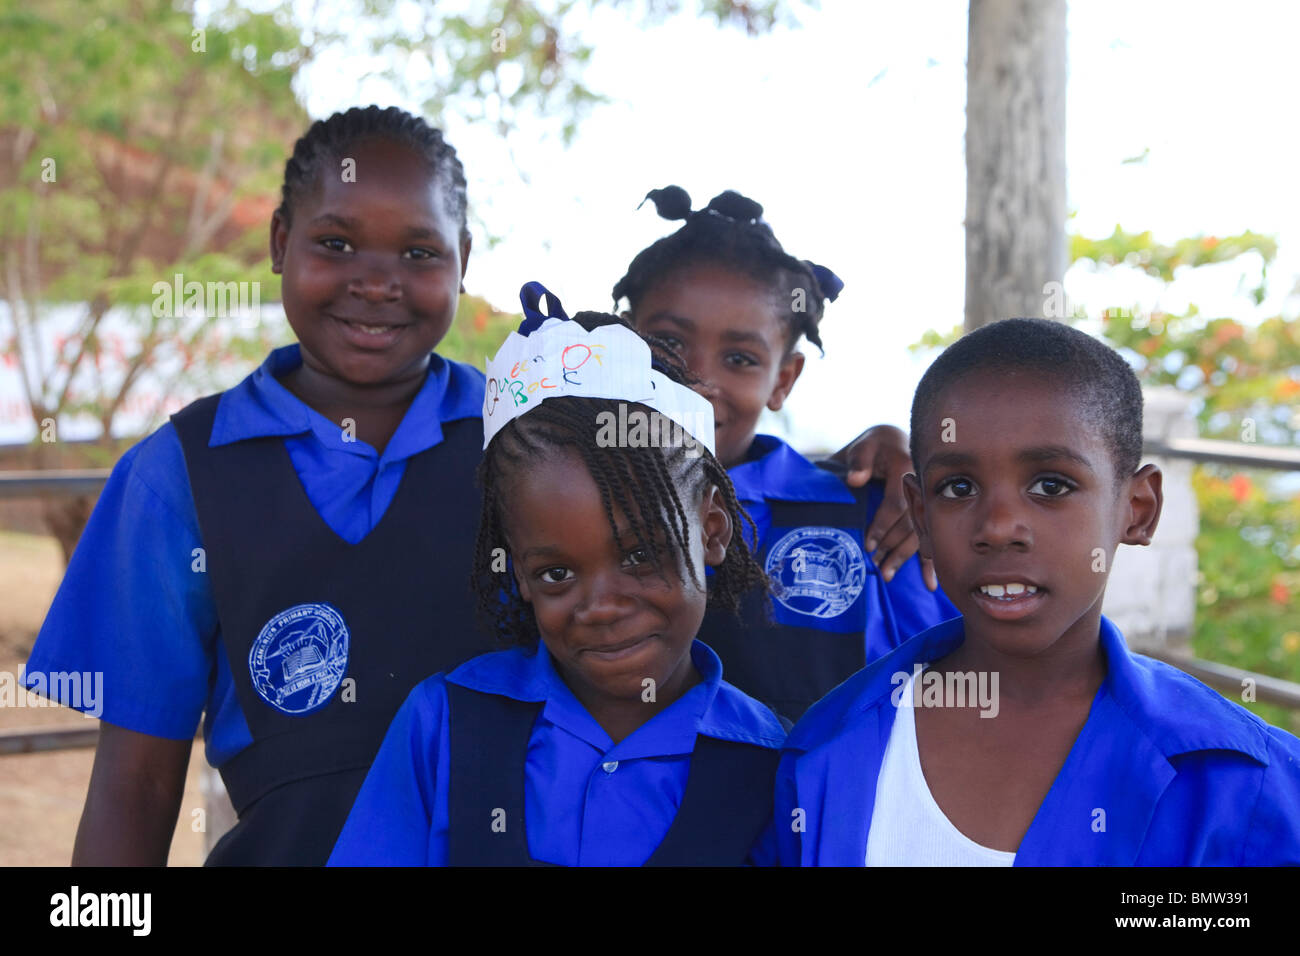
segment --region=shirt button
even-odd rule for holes
[[[609,761],[602,763],[602,769],[608,774],[612,774],[619,766],[619,761]]]

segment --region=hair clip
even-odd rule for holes
[[[558,297],[538,281],[530,281],[521,286],[520,299],[525,317],[517,330],[519,335],[526,336],[538,329],[547,318],[569,319]],[[538,310],[543,296],[547,301],[547,310],[545,314]]]
[[[825,298],[829,301],[835,301],[844,286],[844,282],[832,271],[827,267],[805,260],[816,278]]]

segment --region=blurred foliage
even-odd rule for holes
[[[595,49],[582,29],[592,13],[602,7],[621,9],[648,26],[690,10],[720,25],[742,28],[752,37],[779,25],[796,25],[793,7],[815,7],[815,0],[697,0],[690,4],[667,0],[484,0],[471,6],[430,3],[426,0],[337,0],[312,9],[300,23],[303,35],[312,38],[312,48],[335,47],[369,57],[375,65],[371,75],[382,76],[439,122],[449,110],[473,122],[491,122],[504,137],[510,135],[522,117],[551,119],[566,143],[571,141],[585,115],[607,98],[584,83],[584,69]],[[289,4],[285,7],[299,13],[300,7]]]
[[[1300,683],[1300,525],[1300,502],[1295,495],[1277,495],[1266,490],[1274,473],[1259,471],[1235,471],[1217,466],[1202,466],[1194,470],[1193,481],[1200,513],[1200,526],[1196,544],[1198,559],[1197,608],[1193,647],[1197,656]],[[1300,712],[1262,705],[1248,704],[1266,719],[1295,733],[1300,733]]]
[[[264,207],[278,189],[278,165],[306,117],[290,87],[303,58],[296,32],[275,12],[253,12],[228,4],[215,12],[223,27],[196,28],[190,12],[166,0],[144,0],[128,7],[103,0],[56,0],[36,6],[17,0],[0,0],[0,139],[9,147],[0,151],[0,290],[10,315],[0,339],[19,367],[34,421],[71,414],[91,415],[106,438],[133,389],[150,372],[168,368],[168,380],[159,384],[164,396],[180,385],[199,386],[218,365],[263,350],[267,343],[260,331],[230,337],[214,316],[154,315],[155,283],[169,283],[178,272],[188,281],[259,283],[259,289],[276,289],[266,260]],[[71,332],[50,338],[50,321],[71,307],[79,309]],[[255,233],[234,216],[251,203],[260,225]],[[232,115],[249,118],[236,128],[227,121]]]
[[[1300,506],[1294,483],[1274,471],[1200,464],[1193,469],[1193,485],[1199,509],[1197,594],[1192,650],[1200,657],[1300,683]],[[1195,396],[1199,437],[1286,447],[1300,444],[1300,318],[1271,317],[1251,326],[1230,318],[1208,318],[1193,304],[1183,315],[1111,307],[1100,313],[1102,337],[1130,356],[1144,385],[1172,386]],[[1071,236],[1072,259],[1091,259],[1103,268],[1132,267],[1170,283],[1177,270],[1227,262],[1252,252],[1261,257],[1265,276],[1278,248],[1274,239],[1249,232],[1227,237],[1200,236],[1162,245],[1147,232],[1130,234],[1117,227],[1111,236],[1098,240]],[[1247,702],[1268,721],[1300,734],[1300,712]],[[1262,302],[1267,291],[1263,285],[1248,292],[1254,304]]]
[[[1221,237],[1203,236],[1181,239],[1169,246],[1156,242],[1150,232],[1128,233],[1117,225],[1111,236],[1100,239],[1091,239],[1078,234],[1070,235],[1069,256],[1071,263],[1083,259],[1090,259],[1100,265],[1124,264],[1138,268],[1150,275],[1168,282],[1173,281],[1175,270],[1182,266],[1195,267],[1232,260],[1247,252],[1254,251],[1259,253],[1267,266],[1276,257],[1277,247],[1275,239],[1248,231],[1236,236]]]
[[[555,120],[567,140],[599,94],[584,85],[582,72],[594,49],[581,33],[581,18],[599,7],[621,8],[651,24],[682,11],[677,0],[492,0],[472,7],[407,0],[340,0],[325,5],[286,0],[221,0],[205,5],[186,0],[42,0],[0,0],[0,293],[11,321],[0,324],[0,343],[20,374],[35,421],[77,413],[96,419],[106,440],[131,391],[151,370],[181,368],[162,388],[207,388],[232,361],[255,363],[275,341],[265,325],[246,332],[210,316],[154,315],[155,285],[181,273],[185,281],[258,283],[263,303],[278,295],[266,252],[267,220],[278,199],[284,160],[309,120],[293,90],[304,69],[325,56],[361,58],[436,121],[449,109],[509,134],[523,114]],[[806,0],[695,0],[697,14],[754,34],[791,21],[790,7]],[[445,345],[453,353],[473,345],[470,361],[482,360],[478,319],[496,314],[481,302]],[[70,303],[82,305],[75,329],[49,348],[49,321]]]
[[[470,364],[481,370],[485,370],[485,359],[496,353],[508,334],[517,328],[523,317],[521,313],[510,313],[499,311],[484,299],[475,295],[464,294],[460,298],[454,323],[437,348],[440,355]]]
[[[919,341],[908,346],[909,350],[914,352],[929,351],[936,349],[942,349],[952,344],[964,334],[964,327],[961,323],[954,326],[946,332],[940,332],[933,329],[926,329]]]
[[[1196,395],[1200,437],[1278,445],[1295,445],[1300,434],[1300,320],[1271,317],[1252,327],[1229,318],[1206,319],[1193,307],[1183,316],[1158,312],[1138,317],[1131,310],[1109,309],[1102,313],[1103,337],[1139,357],[1143,384],[1173,386]]]

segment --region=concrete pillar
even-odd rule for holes
[[[1198,512],[1191,479],[1193,464],[1190,460],[1143,456],[1142,463],[1154,462],[1163,472],[1164,504],[1160,522],[1150,547],[1120,546],[1116,553],[1102,612],[1119,626],[1134,650],[1182,650],[1187,647],[1194,624],[1196,593]],[[1151,442],[1198,436],[1190,396],[1171,387],[1145,388],[1144,437]]]

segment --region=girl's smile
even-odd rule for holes
[[[627,516],[616,513],[618,535],[611,529],[601,493],[581,457],[559,449],[525,468],[508,481],[505,529],[520,594],[531,605],[541,639],[567,685],[613,739],[620,739],[674,700],[699,679],[688,653],[704,616],[707,596],[702,569],[721,564],[730,538],[730,520],[716,500],[716,488],[696,500],[682,500],[690,521],[688,544],[697,574],[689,581],[680,556],[675,567],[655,568],[644,542],[635,540]]]
[[[347,158],[355,161],[355,181],[348,181],[326,160],[314,189],[299,200],[288,223],[278,215],[273,219],[271,239],[273,270],[281,274],[285,313],[301,345],[303,361],[302,390],[324,404],[369,403],[354,390],[397,386],[402,393],[417,391],[432,352],[453,322],[471,243],[449,210],[438,178],[423,157],[406,147],[380,138],[356,145]]]

